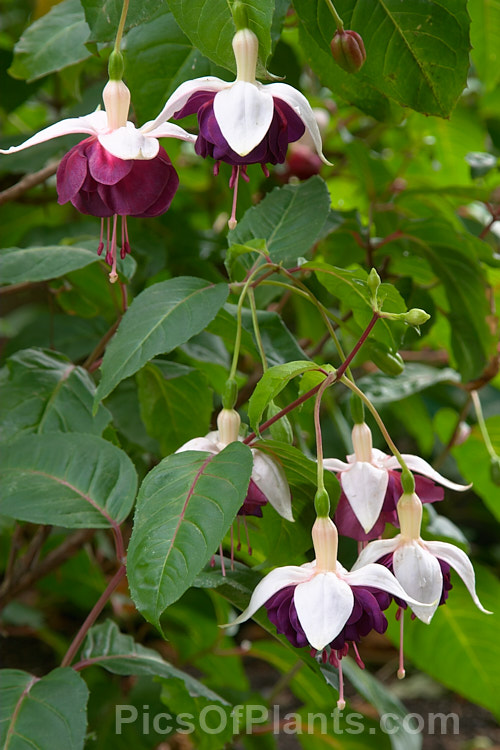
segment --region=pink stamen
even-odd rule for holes
[[[405,677],[404,658],[403,642],[404,634],[404,610],[400,607],[398,609],[400,625],[400,633],[399,656],[399,665],[398,669],[397,674],[398,679],[402,679]]]
[[[326,650],[327,649],[323,649],[321,658],[323,663],[327,663],[328,659],[328,654]]]
[[[210,566],[211,568],[215,567],[215,557],[213,554],[210,560]]]
[[[118,216],[115,214],[113,217],[113,227],[111,243],[111,248],[112,264],[111,271],[109,275],[109,279],[111,283],[115,283],[118,279],[118,275],[116,270],[117,258],[117,222]]]
[[[354,642],[352,642],[352,646],[355,654],[355,660],[357,664],[361,669],[365,669],[365,666],[359,654],[358,647],[357,649],[357,644]]]
[[[220,544],[219,549],[220,558],[221,564],[221,568],[222,576],[226,577],[226,573],[224,561],[222,544]]]
[[[240,528],[240,516],[237,516],[237,549],[238,553],[241,549]]]
[[[228,222],[229,229],[233,230],[237,226],[236,212],[238,189],[238,183],[240,172],[240,166],[233,166],[231,177],[229,183],[230,189],[233,189],[233,196],[232,209],[231,216]]]
[[[333,648],[330,652],[328,659],[329,663],[336,668],[338,668],[339,664],[339,662],[336,654]]]
[[[270,174],[269,170],[266,165],[261,163],[261,167],[265,177],[267,178],[271,175]]]
[[[126,255],[131,253],[131,249],[130,247],[128,233],[127,220],[126,216],[122,216],[122,245],[120,253],[121,258],[124,259]]]
[[[216,161],[214,164],[213,170],[213,174],[214,176],[218,176],[220,168],[220,161]]]
[[[245,165],[241,167],[241,170],[240,173],[243,180],[248,183],[250,180],[250,179],[247,173],[247,165]]]
[[[338,673],[339,677],[339,698],[337,702],[337,707],[341,710],[345,709],[346,703],[344,697],[344,687],[343,674],[341,658],[339,653]]]
[[[104,231],[104,218],[101,218],[101,225],[100,234],[99,245],[98,244],[97,254],[100,256],[102,254],[104,247],[103,239]]]
[[[112,256],[110,250],[110,221],[108,217],[106,221],[107,222],[106,227],[107,225],[106,234],[107,238],[106,239],[106,251],[105,262],[109,265],[111,266],[112,262]]]

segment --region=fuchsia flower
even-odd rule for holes
[[[445,603],[451,586],[449,573],[451,565],[463,580],[476,606],[483,612],[490,614],[481,604],[475,590],[475,576],[473,567],[467,555],[459,548],[449,543],[436,541],[424,541],[420,535],[422,512],[422,503],[416,493],[405,494],[401,496],[397,507],[401,533],[390,539],[372,541],[361,552],[352,570],[362,570],[364,566],[379,562],[392,571],[401,585],[414,599],[427,605],[411,604],[411,609],[419,619],[426,623],[430,622],[438,606]]]
[[[341,534],[362,541],[374,539],[382,534],[387,523],[399,526],[396,508],[398,500],[402,493],[400,474],[400,465],[396,457],[388,455],[372,447],[372,435],[369,426],[363,423],[354,425],[352,432],[354,453],[347,457],[347,463],[333,458],[324,460],[324,468],[336,472],[342,487],[342,491],[335,515],[335,521]],[[450,481],[436,471],[421,457],[409,454],[403,454],[403,458],[409,469],[419,473],[415,476],[416,490],[424,503],[443,500],[444,491],[433,483],[437,482],[450,489],[461,491],[469,489],[470,485],[464,486]]]
[[[228,82],[212,76],[186,81],[171,95],[159,116],[149,126],[154,129],[173,116],[177,119],[196,113],[198,118],[199,134],[195,146],[196,152],[205,158],[211,155],[216,161],[215,174],[221,160],[233,166],[230,188],[235,187],[232,215],[229,224],[232,229],[236,224],[235,214],[237,191],[237,183],[239,175],[248,180],[245,169],[249,164],[260,163],[267,177],[266,163],[284,163],[288,144],[299,139],[307,129],[311,135],[316,151],[323,162],[329,164],[322,153],[321,136],[312,110],[306,98],[298,91],[287,84],[279,83],[264,85],[256,81],[256,68],[258,53],[258,39],[250,29],[240,29],[233,37],[233,47],[237,69],[237,76],[235,82]]]
[[[143,217],[158,216],[169,208],[179,182],[177,174],[166,152],[158,142],[158,137],[173,137],[192,142],[196,138],[174,124],[164,124],[153,129],[137,129],[127,119],[130,102],[129,90],[122,81],[110,80],[103,91],[105,111],[98,111],[82,117],[67,119],[49,126],[20,145],[0,152],[5,154],[14,153],[54,138],[71,133],[84,133],[90,136],[71,149],[62,159],[57,172],[58,203],[63,204],[69,201],[82,213],[101,217],[101,236],[97,253],[101,254],[104,248],[104,219],[107,219],[106,246],[106,262],[111,266],[110,281],[116,281],[117,237],[117,218],[122,216],[120,253],[122,258],[130,251],[126,220],[126,216]]]
[[[248,537],[246,522],[246,516],[262,517],[262,507],[269,503],[284,519],[293,522],[290,489],[283,468],[268,455],[256,449],[252,449],[253,461],[253,468],[246,498],[238,513],[238,549],[240,548],[239,535],[239,524],[241,519]],[[232,409],[222,409],[218,416],[218,431],[208,433],[205,437],[195,438],[182,445],[176,452],[182,452],[190,450],[209,452],[215,454],[219,452],[230,443],[239,440],[239,430],[241,421],[238,413]],[[233,559],[233,548],[231,548],[231,559]],[[248,549],[251,555],[251,548],[249,543]]]
[[[420,603],[409,596],[394,576],[385,566],[371,563],[349,573],[337,560],[338,537],[336,527],[328,517],[316,518],[312,533],[316,557],[315,561],[298,566],[287,566],[276,569],[263,578],[254,591],[247,609],[231,624],[238,624],[248,619],[262,606],[266,607],[269,619],[275,624],[278,632],[284,634],[292,645],[299,647],[309,644],[314,650],[323,652],[323,658],[339,668],[340,687],[338,707],[344,707],[341,667],[341,658],[346,655],[351,641],[358,663],[363,666],[358,653],[356,644],[373,629],[380,633],[386,632],[387,622],[383,612],[390,604],[390,595],[400,598],[416,606]]]

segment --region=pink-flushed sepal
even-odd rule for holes
[[[449,480],[438,472],[426,461],[422,458],[418,456],[410,454],[402,454],[403,459],[410,470],[427,477],[437,483],[449,489],[462,492],[471,488],[473,484],[462,485]],[[388,469],[399,469],[400,465],[395,456],[386,456],[384,460],[385,467]]]
[[[253,458],[254,464],[253,463],[252,479],[274,509],[280,515],[286,520],[292,522],[294,521],[292,509],[292,499],[290,490],[286,476],[282,466],[264,453],[256,449],[252,449]]]
[[[104,132],[108,129],[106,112],[98,110],[93,113],[80,117],[63,120],[47,127],[24,142],[17,146],[13,146],[6,150],[0,148],[0,153],[5,154],[15,153],[55,138],[70,134],[81,134],[96,135],[100,132]]]
[[[145,133],[150,133],[161,126],[179,111],[182,109],[192,95],[200,91],[215,93],[230,85],[230,83],[213,76],[207,76],[185,81],[171,94],[164,107],[155,119],[145,123],[141,130]]]

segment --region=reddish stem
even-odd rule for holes
[[[61,667],[65,667],[70,666],[72,661],[88,632],[105,606],[112,594],[126,574],[126,569],[123,563],[108,584],[105,590],[99,598],[79,630],[72,642],[61,663]]]

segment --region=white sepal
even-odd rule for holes
[[[181,127],[172,123],[162,123],[162,124],[149,131],[146,133],[148,137],[157,138],[175,138],[193,143],[196,141],[197,136],[186,131]],[[145,133],[144,129],[146,126],[141,127],[138,132]]]
[[[431,620],[439,604],[443,585],[443,576],[438,560],[417,541],[411,541],[401,545],[395,550],[393,558],[393,567],[395,576],[408,594],[418,602],[431,605],[427,607],[420,605],[408,600],[414,613],[419,619],[428,624]]]
[[[33,136],[23,143],[17,146],[13,146],[6,150],[0,149],[0,153],[7,154],[14,153],[64,135],[76,133],[84,133],[92,135],[96,135],[101,132],[105,132],[107,128],[107,117],[104,111],[99,110],[83,117],[66,119],[49,126]]]
[[[358,461],[341,475],[341,485],[355,515],[366,533],[370,531],[378,520],[384,500],[388,484],[389,476],[386,470],[380,469],[365,461]]]
[[[323,464],[324,468],[330,471],[337,472],[341,472],[350,469],[352,463],[347,463],[335,458],[328,458],[323,460]]]
[[[212,454],[216,454],[220,452],[221,449],[214,440],[212,440],[208,437],[198,437],[190,440],[177,449],[176,453],[179,453],[187,451],[199,451],[208,452]]]
[[[243,81],[237,81],[230,86],[221,90],[214,97],[214,114],[223,136],[231,148],[240,156],[245,156],[255,148],[264,138],[270,127],[274,112],[274,103],[272,97],[263,86]]]
[[[422,458],[418,456],[410,454],[402,454],[402,457],[409,469],[427,477],[443,486],[456,491],[465,491],[473,485],[460,485],[449,480],[438,472],[426,461]],[[387,469],[399,469],[400,465],[397,459],[393,455],[384,462]]]
[[[124,160],[150,160],[157,156],[159,149],[159,143],[157,139],[152,137],[145,137],[140,131],[136,129],[132,123],[128,122],[126,126],[117,129],[109,133],[99,135],[98,139],[101,144],[109,153],[118,158]]]
[[[252,479],[274,509],[285,519],[292,522],[294,521],[292,510],[290,489],[283,468],[270,457],[260,451],[252,449],[253,461]]]
[[[459,548],[451,544],[443,542],[433,541],[428,542],[424,542],[425,547],[429,549],[429,552],[450,565],[459,575],[465,584],[476,606],[483,612],[487,614],[493,614],[483,607],[476,593],[475,586],[475,573],[471,562],[466,554]]]
[[[374,563],[365,565],[361,568],[346,575],[345,580],[352,586],[360,586],[378,588],[406,601],[412,606],[421,606],[426,612],[428,609],[426,600],[414,598],[397,576],[393,575],[384,565]]]
[[[394,551],[398,545],[400,540],[400,535],[398,535],[391,539],[377,540],[370,542],[360,553],[354,565],[352,566],[351,571],[357,570],[371,563],[374,563],[386,555]]]
[[[276,568],[263,578],[256,587],[251,597],[248,607],[233,621],[226,626],[238,624],[247,620],[276,593],[287,586],[299,584],[304,582],[311,578],[314,574],[311,570],[298,566],[283,566],[285,567]]]
[[[316,151],[323,162],[331,167],[331,164],[324,156],[322,152],[322,143],[320,131],[313,111],[305,96],[288,84],[280,83],[275,83],[266,85],[266,91],[272,96],[281,99],[293,109],[303,122],[312,137]]]
[[[354,604],[354,597],[350,586],[339,578],[333,573],[318,573],[310,580],[297,586],[294,593],[294,601],[299,621],[310,644],[313,648],[320,650],[330,643],[340,632],[351,614]]]
[[[186,81],[179,86],[172,94],[167,101],[163,109],[155,119],[146,123],[141,129],[144,133],[152,131],[168,120],[178,111],[182,109],[192,94],[202,91],[212,92],[216,92],[227,86],[231,85],[230,83],[213,76],[208,76]]]

